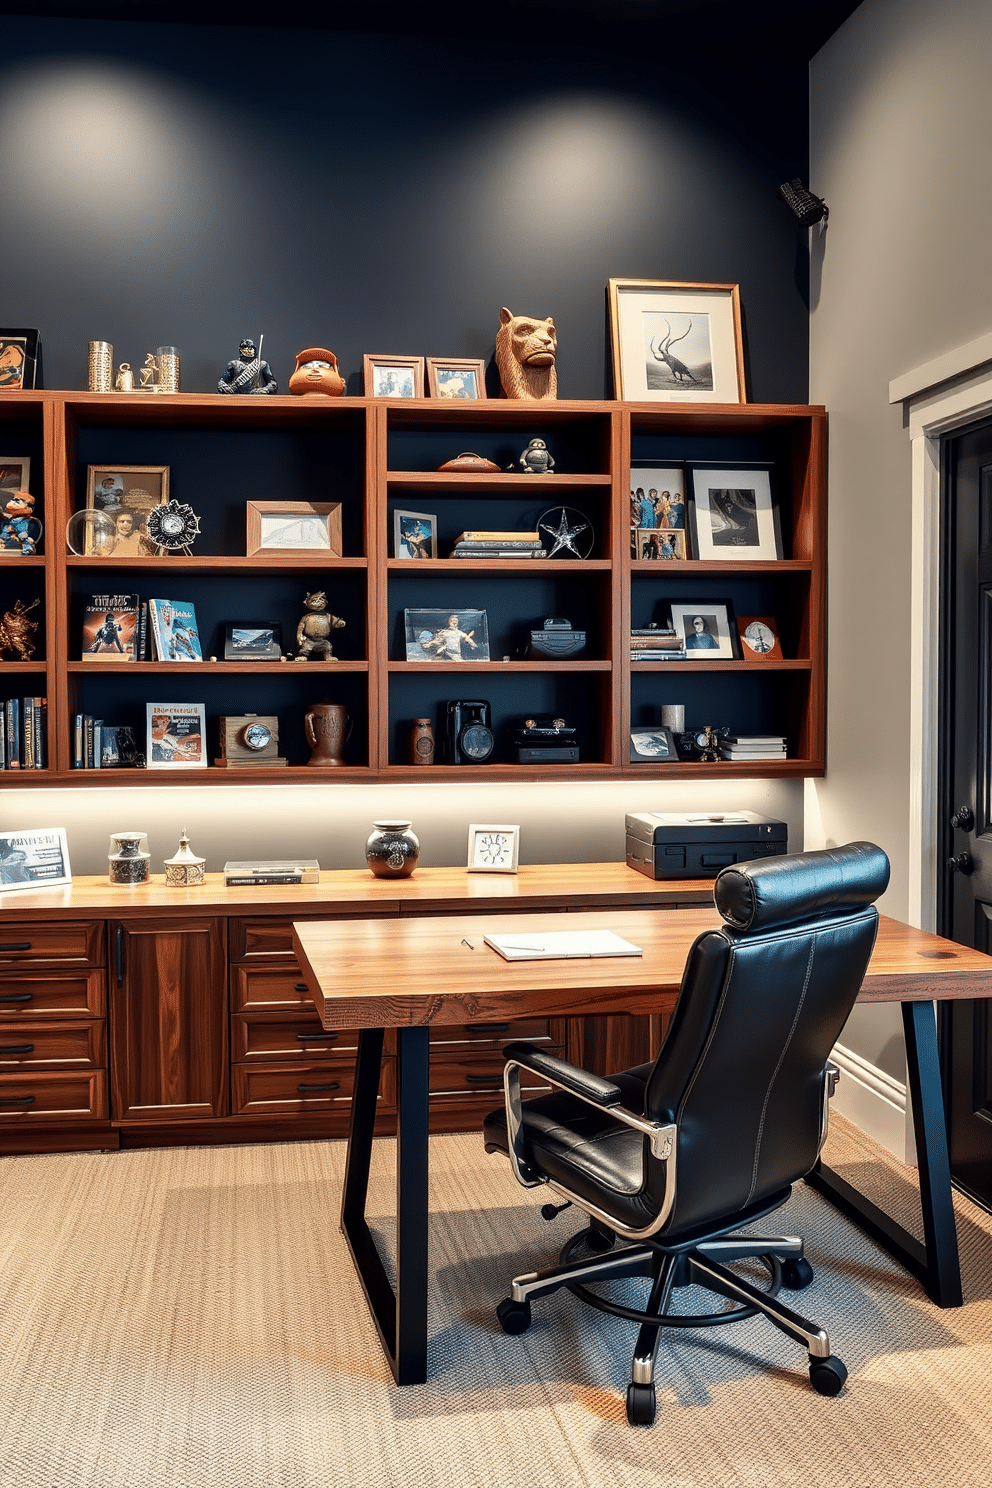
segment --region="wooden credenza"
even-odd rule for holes
[[[160,877],[140,888],[112,888],[104,878],[77,878],[70,888],[0,894],[0,1154],[339,1136],[347,1132],[356,1031],[323,1029],[293,950],[293,921],[538,910],[561,912],[629,907],[673,908],[711,902],[712,881],[651,881],[620,863],[522,867],[517,875],[470,874],[459,868],[420,869],[407,881],[380,880],[358,869],[322,873],[320,885],[227,888],[218,874],[198,889],[166,889]],[[664,1029],[658,1018],[613,1016],[598,1018],[533,1018],[514,1023],[438,1026],[431,1043],[431,1128],[436,1131],[472,1130],[500,1096],[503,1044],[526,1038],[600,1073],[653,1057]],[[381,1131],[388,1134],[395,1122],[395,1070],[386,1057],[379,1094]]]

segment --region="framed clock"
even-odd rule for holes
[[[493,872],[516,873],[518,864],[520,825],[482,824],[470,824],[468,835],[468,872]]]

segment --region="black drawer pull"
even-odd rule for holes
[[[339,1036],[336,1031],[319,1033],[297,1033],[296,1039],[301,1042],[329,1042],[334,1040]]]
[[[304,982],[299,982],[294,985],[294,990],[305,993],[309,991],[308,985]]]
[[[336,1090],[340,1088],[340,1082],[335,1081],[319,1084],[298,1084],[298,1091],[303,1092],[329,1090]]]
[[[21,942],[19,943],[0,943],[0,952],[8,952],[29,950],[33,947],[31,942]]]
[[[0,1046],[0,1054],[26,1054],[34,1051],[35,1046],[32,1042],[28,1044],[9,1046]]]
[[[34,994],[30,992],[25,993],[0,995],[0,1002],[5,1003],[24,1003],[33,1000]]]
[[[470,1084],[491,1086],[502,1085],[503,1081],[502,1075],[484,1075],[468,1074],[466,1077],[466,1083]]]
[[[470,1033],[481,1033],[504,1034],[508,1031],[510,1025],[507,1023],[499,1023],[495,1024],[484,1024],[466,1025],[466,1031]]]
[[[34,1095],[29,1095],[17,1098],[11,1097],[0,1098],[0,1106],[17,1106],[28,1105],[34,1103],[36,1099]]]

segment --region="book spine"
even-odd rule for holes
[[[33,698],[26,697],[21,700],[21,709],[23,722],[22,739],[23,745],[22,768],[33,770],[35,766],[34,757],[34,725]]]
[[[8,769],[18,771],[21,767],[21,740],[18,699],[12,697],[6,703]]]
[[[83,768],[83,715],[78,713],[74,716],[73,737],[73,756],[72,760],[73,768]]]
[[[47,767],[48,759],[47,724],[47,698],[41,697],[35,699],[36,711],[36,768],[43,769]]]
[[[301,874],[282,874],[280,875],[252,876],[225,876],[225,885],[234,886],[293,884],[300,884],[305,882]]]
[[[5,708],[0,708],[0,770],[6,770],[7,766],[6,739],[6,713]]]
[[[102,767],[102,745],[103,723],[103,719],[95,719],[93,725],[93,767],[98,769]]]
[[[84,715],[84,767],[88,769],[94,768],[94,760],[93,753],[94,743],[93,730],[94,720],[92,716]]]

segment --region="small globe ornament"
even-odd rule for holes
[[[189,505],[170,498],[169,503],[152,508],[146,519],[147,535],[152,542],[170,552],[182,551],[190,556],[190,545],[200,532],[200,520]]]
[[[66,526],[66,541],[70,552],[78,556],[109,556],[115,546],[117,535],[114,519],[104,511],[97,509],[83,509],[73,513]]]

